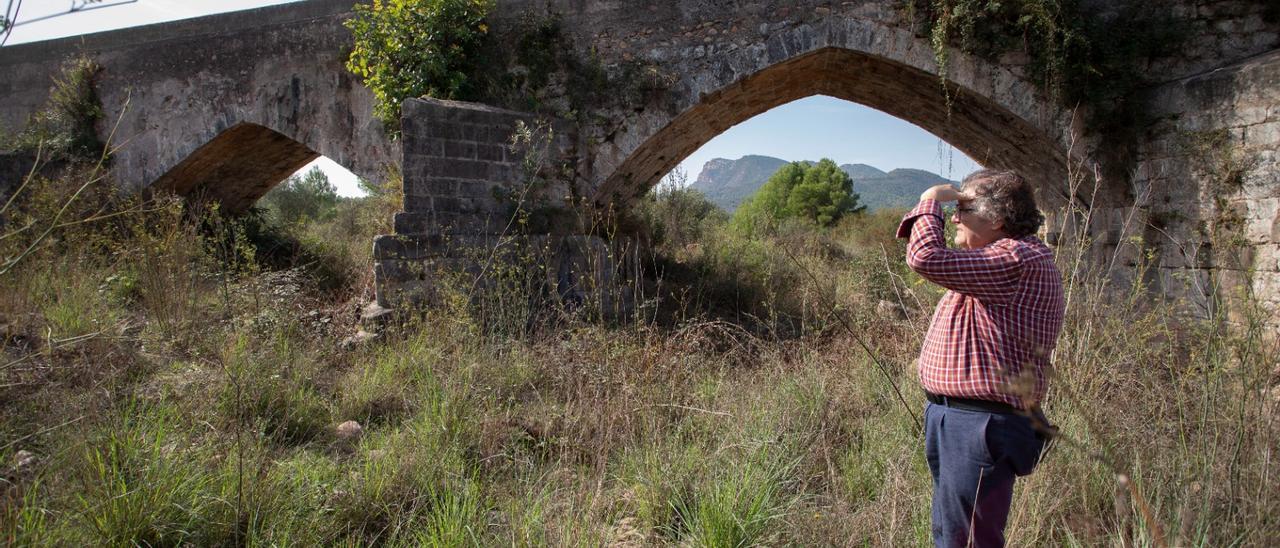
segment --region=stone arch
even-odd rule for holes
[[[195,150],[153,183],[152,188],[173,192],[179,195],[217,201],[223,210],[234,213],[246,210],[277,184],[321,155],[305,145],[281,133],[261,125],[245,122],[241,122],[221,132],[209,141]]]
[[[782,104],[813,95],[826,95],[869,106],[916,124],[988,166],[1018,169],[1039,182],[1046,200],[1056,204],[1067,197],[1067,160],[1070,137],[1069,116],[1046,100],[1034,86],[1005,69],[959,52],[951,52],[946,91],[940,83],[934,55],[927,42],[906,30],[850,19],[792,28],[749,47],[737,49],[694,63],[699,68],[672,90],[672,108],[646,111],[598,152],[594,168],[601,176],[595,197],[599,204],[617,203],[644,192],[699,146],[736,124]]]

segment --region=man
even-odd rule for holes
[[[896,236],[909,238],[907,264],[924,278],[947,289],[935,311],[918,360],[919,378],[929,400],[925,415],[926,455],[933,481],[932,530],[935,546],[1003,546],[1015,477],[1029,474],[1037,463],[1044,442],[1027,417],[1045,395],[1050,356],[1063,323],[1064,304],[1061,277],[1054,263],[1052,251],[1034,235],[1043,221],[1028,181],[1013,171],[982,170],[965,177],[961,192],[946,184],[925,190],[918,205],[902,219]],[[946,246],[941,203],[958,202],[952,221],[957,224],[954,249]]]

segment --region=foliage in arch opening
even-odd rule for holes
[[[292,225],[310,221],[322,221],[330,219],[335,213],[340,200],[336,187],[318,166],[312,168],[304,174],[300,175],[295,174],[278,184],[260,199],[260,203],[273,213],[277,220],[287,225]]]
[[[760,189],[743,203],[735,212],[731,222],[736,229],[746,234],[759,234],[772,229],[778,222],[788,219],[797,219],[824,227],[830,226],[846,215],[862,213],[866,207],[859,204],[859,197],[852,189],[852,178],[831,160],[825,158],[816,163],[792,162],[782,167],[770,177]]]

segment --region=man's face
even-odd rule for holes
[[[1007,236],[1004,232],[1002,223],[990,221],[978,215],[971,200],[962,199],[958,202],[956,210],[952,217],[952,221],[956,224],[955,247],[962,249],[978,249]]]

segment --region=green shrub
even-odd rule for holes
[[[757,236],[772,233],[780,222],[789,219],[798,219],[824,227],[831,225],[846,215],[860,213],[866,209],[858,204],[858,195],[852,192],[852,178],[832,161],[824,158],[815,164],[809,165],[802,162],[793,162],[784,166],[774,173],[757,192],[745,200],[734,213],[732,224],[738,231],[746,235]]]
[[[8,496],[13,497],[4,504],[0,504],[0,541],[9,546],[41,546],[53,544],[53,536],[47,515],[47,510],[39,505],[48,494],[44,492],[42,484],[37,480],[25,486],[8,484],[5,488],[11,490]],[[13,456],[7,451],[0,455],[6,461],[11,461]],[[19,494],[20,498],[13,495]]]
[[[357,420],[365,424],[378,424],[409,415],[418,409],[441,389],[432,371],[440,357],[435,347],[422,338],[415,338],[379,352],[348,373],[342,383],[346,388],[340,396],[342,420]]]
[[[76,514],[79,518],[81,527],[68,533],[88,544],[111,546],[180,545],[196,536],[217,513],[220,503],[212,492],[213,478],[198,454],[189,453],[187,441],[178,431],[180,426],[172,409],[136,406],[125,411],[85,445],[83,458],[72,471],[80,482]]]
[[[260,200],[259,206],[263,206],[270,211],[276,220],[286,225],[291,225],[304,221],[318,221],[330,219],[335,213],[339,198],[335,187],[319,167],[314,167],[302,176],[292,176],[277,185]]]
[[[5,148],[32,151],[41,150],[43,159],[96,161],[104,151],[104,144],[99,140],[96,125],[104,115],[102,107],[94,87],[94,80],[102,68],[94,61],[83,54],[64,61],[60,76],[56,77],[49,98],[43,107],[33,115],[26,125],[10,143],[0,143],[0,148]]]
[[[305,443],[322,436],[331,423],[328,404],[314,385],[315,357],[296,353],[291,346],[290,337],[278,332],[273,343],[266,348],[257,348],[244,336],[237,337],[224,351],[222,359],[224,380],[217,395],[218,410],[233,428],[259,429],[270,438],[280,443],[293,445]]]
[[[789,494],[787,484],[796,464],[785,452],[771,445],[771,441],[759,441],[739,460],[730,461],[717,468],[711,483],[700,488],[688,499],[676,499],[671,502],[684,529],[679,536],[683,541],[695,546],[720,547],[736,547],[771,544],[778,532],[777,523],[783,520],[796,501],[795,497]]]
[[[627,490],[633,506],[631,510],[648,532],[663,535],[672,541],[676,540],[685,532],[687,525],[682,521],[686,516],[679,511],[692,501],[695,487],[698,483],[702,465],[707,462],[707,455],[696,445],[684,445],[656,440],[634,450],[628,448],[620,457],[621,479]]]
[[[685,184],[685,179],[682,174],[679,178],[667,180],[657,186],[642,198],[637,206],[641,220],[644,224],[647,235],[653,246],[673,254],[678,254],[688,246],[704,241],[710,230],[725,223],[728,218],[727,214],[712,202],[701,192]]]
[[[393,545],[419,545],[423,542],[438,546],[474,545],[470,540],[485,535],[484,519],[487,506],[467,457],[469,432],[466,403],[458,394],[437,387],[425,390],[423,404],[417,413],[389,430],[372,432],[360,446],[366,456],[339,486],[343,493],[334,500],[335,517],[345,530],[351,531],[366,542],[389,539]],[[373,451],[382,453],[375,457]]]
[[[407,98],[428,97],[447,99],[469,99],[476,86],[470,76],[478,59],[480,47],[488,30],[484,19],[493,6],[492,0],[373,0],[373,4],[356,4],[353,18],[344,23],[354,36],[354,47],[346,64],[347,69],[361,78],[366,87],[373,91],[376,101],[374,112],[387,128],[398,133],[401,103]]]
[[[486,532],[484,512],[488,509],[481,495],[479,483],[474,478],[464,478],[428,492],[425,511],[414,517],[403,530],[403,535],[390,541],[392,545],[438,548],[448,548],[485,545],[481,540]]]

